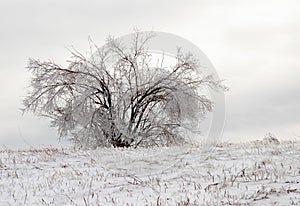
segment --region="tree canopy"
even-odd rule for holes
[[[147,43],[156,36],[152,35],[144,36],[137,31],[131,45],[127,46],[111,37],[108,38],[106,43],[103,47],[99,47],[91,41],[91,50],[88,57],[75,50],[71,51],[71,59],[67,67],[63,67],[51,61],[42,61],[35,59],[30,59],[27,67],[32,74],[30,91],[24,100],[24,111],[30,111],[40,116],[51,119],[51,126],[56,127],[61,137],[69,137],[77,144],[89,147],[107,146],[128,147],[180,144],[185,142],[184,129],[192,130],[197,133],[195,128],[207,112],[212,111],[213,103],[203,91],[206,86],[219,90],[225,88],[220,81],[216,81],[212,75],[206,76],[201,76],[201,66],[198,60],[190,53],[184,54],[179,47],[175,59],[175,65],[163,66],[163,53],[160,64],[151,65],[150,61],[153,57],[147,47]]]

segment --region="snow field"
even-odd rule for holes
[[[300,142],[283,142],[279,145],[273,144],[264,144],[258,141],[249,143],[239,144],[222,143],[211,147],[195,146],[188,146],[164,148],[132,149],[100,148],[93,150],[66,148],[33,149],[24,151],[12,151],[7,149],[0,152],[0,205],[300,205]]]

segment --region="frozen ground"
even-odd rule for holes
[[[0,205],[151,205],[300,205],[300,142],[285,142],[278,145],[274,143],[266,144],[257,141],[243,144],[235,144],[223,143],[214,147],[190,146],[154,149],[111,149],[81,150],[69,148],[51,149],[35,149],[24,151],[14,151],[6,150],[0,152]]]

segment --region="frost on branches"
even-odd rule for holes
[[[196,132],[197,125],[207,112],[212,110],[212,101],[201,91],[208,86],[217,90],[224,88],[219,81],[214,80],[213,76],[201,76],[199,71],[201,68],[198,60],[190,53],[184,54],[179,48],[176,57],[176,64],[166,67],[162,64],[151,66],[151,55],[146,45],[154,35],[144,36],[137,32],[130,46],[126,46],[112,38],[108,38],[106,45],[100,48],[91,42],[92,48],[88,58],[76,51],[72,52],[72,57],[68,67],[63,67],[51,61],[42,61],[34,59],[29,59],[28,68],[32,74],[31,89],[24,101],[24,111],[30,111],[39,116],[50,118],[52,127],[57,127],[60,137],[69,137],[77,144],[89,147],[107,146],[122,147],[129,147],[180,144],[185,142],[184,130]]]

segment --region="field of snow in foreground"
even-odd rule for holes
[[[165,148],[137,149],[109,149],[99,148],[95,150],[61,149],[35,149],[24,151],[0,151],[0,206],[11,205],[300,205],[300,142],[283,142],[279,144],[263,144],[257,141],[245,144],[234,144],[224,143],[213,147],[193,146],[188,146]]]

